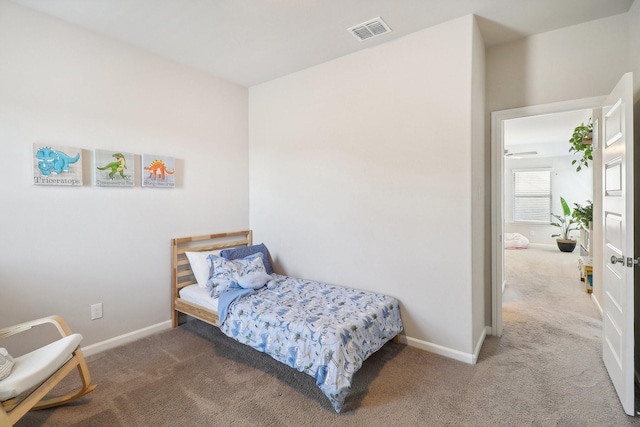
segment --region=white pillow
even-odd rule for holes
[[[209,274],[210,268],[208,260],[208,256],[216,253],[217,255],[218,251],[210,251],[192,252],[186,251],[185,254],[188,259],[196,280],[199,286],[205,288],[207,287],[207,282],[209,278]]]
[[[504,245],[505,249],[526,249],[529,245],[529,241],[526,237],[519,233],[504,233]]]
[[[263,286],[273,278],[264,271],[255,271],[243,275],[237,278],[237,282],[241,287],[246,289],[248,288],[257,289]]]
[[[0,348],[0,380],[1,380],[9,376],[14,365],[14,361],[5,348]]]

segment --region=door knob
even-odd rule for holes
[[[610,259],[611,263],[614,264],[619,263],[624,264],[624,258],[622,257],[618,258],[614,255],[612,255]]]

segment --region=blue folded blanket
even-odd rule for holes
[[[251,294],[255,292],[255,290],[251,288],[243,288],[236,282],[232,282],[228,289],[222,293],[219,297],[218,307],[218,311],[219,325],[223,324],[227,316],[228,310],[230,305],[234,302],[240,298]]]

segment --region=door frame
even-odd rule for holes
[[[504,284],[504,251],[502,240],[504,217],[504,132],[504,121],[512,119],[547,114],[559,113],[576,110],[601,108],[607,96],[587,98],[497,111],[491,112],[491,218],[492,294],[492,313],[491,334],[498,337],[502,335],[503,326],[502,317],[502,295]],[[594,195],[597,186],[601,186],[603,183],[594,181]]]

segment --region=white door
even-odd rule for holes
[[[603,254],[604,258],[603,287],[603,359],[626,414],[634,415],[634,271],[634,252],[633,147],[633,88],[632,73],[627,73],[622,78],[613,91],[607,98],[603,110],[602,122],[599,132],[599,142],[602,146],[603,205]]]

